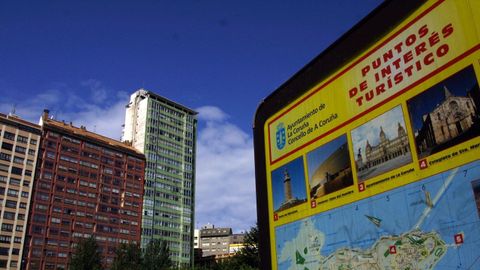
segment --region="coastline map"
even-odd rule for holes
[[[480,178],[480,160],[465,165],[360,201],[275,228],[278,269],[283,270],[299,269],[303,270],[324,269],[334,270],[356,269],[480,269],[480,225],[479,214],[475,200],[475,192],[471,184]]]

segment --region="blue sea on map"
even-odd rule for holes
[[[417,228],[423,232],[436,232],[447,245],[447,250],[434,269],[480,269],[480,225],[479,216],[472,186],[473,181],[480,179],[480,160],[461,167],[441,173],[414,183],[338,208],[307,218],[311,221],[315,229],[324,235],[324,242],[320,252],[322,256],[327,256],[342,248],[369,250],[380,237],[400,235],[413,230]],[[294,259],[280,261],[280,255],[286,244],[299,236],[301,226],[304,219],[276,228],[276,251],[279,270],[296,269]],[[464,243],[457,245],[454,237],[459,234],[463,235]],[[378,226],[367,217],[374,217],[376,221],[380,221]],[[316,259],[307,255],[307,260],[311,261]],[[397,178],[398,185],[402,178]],[[301,250],[305,247],[297,247]]]

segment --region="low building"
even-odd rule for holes
[[[195,229],[194,232],[194,239],[193,243],[194,245],[194,249],[198,249],[200,248],[199,244],[200,240],[200,231],[199,229]]]
[[[230,238],[232,234],[232,228],[216,228],[212,225],[213,226],[206,226],[200,230],[200,247],[202,250],[203,257],[207,256],[214,255],[218,257],[229,254],[229,250]]]
[[[202,256],[205,257],[214,256],[217,261],[230,257],[236,254],[243,245],[244,234],[233,234],[232,229],[230,228],[217,228],[213,225],[210,224],[205,226],[199,230],[199,246],[202,252]]]

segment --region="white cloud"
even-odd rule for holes
[[[63,114],[67,119],[71,119],[75,126],[86,126],[87,130],[95,132],[116,140],[120,140],[122,129],[122,124],[124,124],[125,110],[126,100],[120,100],[115,103],[106,107],[94,106],[87,106],[86,109],[76,113],[67,113]]]
[[[89,79],[89,80],[84,81],[81,83],[83,87],[84,86],[89,88],[91,96],[92,96],[92,102],[93,102],[97,104],[102,102],[106,100],[107,96],[108,89],[103,85],[103,83],[97,80],[93,79]]]
[[[211,121],[223,121],[227,119],[228,115],[219,108],[214,106],[204,106],[199,108],[196,110],[200,113],[199,114],[198,116],[199,120],[203,120],[208,122]]]
[[[219,227],[231,227],[236,231],[245,231],[255,224],[256,218],[256,208],[253,143],[252,137],[233,124],[225,120],[227,116],[220,108],[208,106],[197,109],[199,113],[199,120],[205,122],[205,127],[199,133],[197,145],[196,196],[196,223],[197,227],[211,223]]]
[[[12,104],[16,104],[16,114],[25,119],[34,123],[37,123],[44,109],[49,109],[51,114],[55,119],[60,121],[71,122],[78,127],[82,125],[87,127],[87,129],[108,137],[119,140],[121,136],[122,127],[121,126],[124,122],[125,110],[125,106],[128,102],[128,96],[123,92],[118,92],[114,94],[107,100],[101,96],[107,97],[106,89],[100,82],[93,80],[89,80],[81,83],[81,85],[90,87],[92,92],[84,96],[77,95],[78,90],[63,83],[55,83],[45,91],[37,94],[29,99],[18,101],[18,100],[13,103],[6,101],[0,102],[0,110],[4,113],[11,112]],[[97,90],[100,92],[96,95],[91,94]],[[98,104],[98,99],[102,99],[105,101]]]

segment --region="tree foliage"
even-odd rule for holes
[[[173,264],[170,258],[167,242],[157,239],[150,241],[143,253],[137,244],[132,243],[126,244],[122,244],[115,250],[115,256],[110,270],[170,270]],[[102,270],[101,257],[98,245],[94,237],[80,240],[70,260],[69,270]]]
[[[114,260],[112,264],[111,270],[141,270],[142,259],[142,255],[140,247],[136,244],[132,243],[126,244],[122,243],[116,250]]]
[[[257,224],[249,230],[246,234],[244,240],[244,247],[233,257],[237,260],[243,265],[248,266],[254,269],[258,269],[260,265],[260,260],[258,247],[259,243],[259,233],[258,224]]]
[[[164,241],[157,239],[152,239],[148,244],[144,252],[143,257],[142,269],[147,270],[165,270],[170,268],[173,264],[170,258],[169,253],[169,249],[166,241]]]
[[[78,243],[74,252],[70,260],[69,269],[72,270],[102,270],[101,256],[98,245],[94,237],[92,236],[86,239],[81,239]]]

